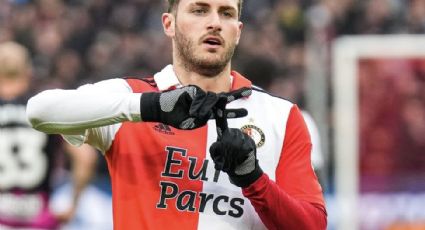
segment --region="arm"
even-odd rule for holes
[[[327,223],[327,214],[323,205],[311,203],[304,200],[292,197],[274,182],[270,180],[266,174],[263,174],[258,180],[248,187],[243,189],[244,196],[248,198],[263,222],[269,230],[280,229],[304,229],[308,230],[317,229],[326,229]]]
[[[269,179],[267,175],[263,174],[260,178],[249,186],[243,189],[243,194],[249,199],[265,225],[270,229],[326,229],[327,222],[326,217],[327,216],[323,200],[321,188],[313,171],[310,158],[311,144],[309,134],[301,114],[295,105],[291,110],[287,124],[285,138],[282,150],[281,157],[276,173],[276,182]]]
[[[65,144],[66,152],[70,155],[72,171],[72,182],[73,188],[72,193],[71,206],[65,212],[59,213],[56,216],[58,220],[62,223],[66,223],[72,219],[77,209],[79,200],[83,191],[87,187],[91,180],[94,174],[96,162],[96,151],[91,147],[87,145],[84,145],[77,148],[72,146],[68,144]]]
[[[211,145],[210,152],[216,168],[226,172],[229,176],[231,182],[242,189],[244,196],[248,198],[261,219],[268,229],[326,229],[326,215],[321,188],[313,171],[310,158],[311,143],[307,128],[297,107],[293,106],[289,115],[280,159],[276,172],[276,182],[272,181],[261,169],[256,158],[256,147],[254,142],[249,136],[238,129],[228,129],[226,121],[217,114],[218,140]]]
[[[46,90],[33,97],[28,101],[27,110],[27,116],[33,127],[40,131],[48,133],[57,133],[67,135],[84,135],[87,129],[101,127],[121,123],[127,121],[137,121],[160,122],[181,129],[194,129],[205,125],[212,116],[212,109],[219,98],[215,93],[205,92],[199,87],[191,85],[169,91],[134,93],[126,81],[122,79],[114,79],[101,82],[96,84],[83,86],[76,90]],[[250,89],[244,89],[229,95],[227,103],[242,97],[251,92]],[[237,109],[230,113],[232,119],[246,115],[246,109]]]
[[[112,79],[93,84],[89,84],[81,87],[75,90],[63,90],[57,89],[44,91],[31,98],[28,102],[27,109],[27,115],[29,120],[34,128],[40,131],[48,133],[57,133],[69,135],[77,135],[84,134],[86,129],[99,127],[118,123],[126,121],[140,121],[140,100],[141,94],[133,93],[131,89],[123,79]]]

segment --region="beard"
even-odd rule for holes
[[[212,77],[216,76],[223,71],[226,66],[230,61],[234,53],[236,46],[235,42],[231,44],[226,49],[226,43],[221,44],[224,46],[225,50],[222,54],[215,53],[215,57],[202,56],[198,54],[195,50],[195,42],[180,32],[176,26],[175,42],[177,50],[177,54],[179,58],[182,62],[183,66],[187,71],[191,72],[195,72],[203,76]],[[212,33],[208,35],[213,35],[218,36],[218,33]]]

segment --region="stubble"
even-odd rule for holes
[[[212,77],[216,76],[222,72],[233,56],[236,44],[230,44],[226,49],[224,53],[217,58],[203,57],[196,53],[195,48],[195,42],[191,40],[186,36],[176,27],[175,41],[177,50],[177,54],[183,66],[187,71],[191,72],[195,72],[203,76]],[[208,35],[213,35],[217,36],[216,32],[212,32]],[[222,44],[225,48],[225,44]]]

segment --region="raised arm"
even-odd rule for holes
[[[239,129],[230,129],[220,124],[221,119],[217,119],[217,127],[222,126],[222,134],[210,149],[211,156],[215,164],[216,169],[220,169],[228,174],[231,182],[242,189],[244,196],[248,198],[264,224],[269,229],[290,229],[321,230],[326,229],[327,222],[326,217],[326,211],[323,200],[322,191],[313,170],[310,159],[311,145],[309,134],[301,114],[296,106],[293,106],[288,119],[281,157],[276,172],[276,181],[272,181],[261,169],[256,158],[256,147],[253,140]]]
[[[40,131],[48,133],[56,133],[68,135],[74,135],[83,134],[86,129],[104,126],[127,121],[140,121],[140,100],[141,94],[133,93],[124,79],[112,79],[93,84],[85,85],[75,90],[69,90],[55,89],[43,91],[30,99],[27,106],[27,115],[29,120],[34,128]]]
[[[113,79],[83,86],[76,90],[65,90],[57,89],[44,91],[33,97],[28,101],[27,110],[27,116],[33,127],[40,131],[48,133],[57,133],[67,135],[83,135],[87,129],[100,127],[120,123],[126,121],[147,121],[160,122],[181,129],[189,130],[204,126],[213,115],[212,111],[218,100],[217,94],[210,92],[205,92],[199,87],[191,85],[168,91],[160,92],[133,93],[127,82],[122,79]],[[229,94],[227,103],[250,94],[251,89],[241,89]],[[246,116],[246,109],[236,109],[229,113],[229,118],[236,118]]]

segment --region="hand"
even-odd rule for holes
[[[217,141],[210,146],[210,153],[215,165],[215,169],[224,171],[228,174],[231,182],[237,186],[242,187],[247,187],[258,179],[263,173],[262,169],[259,166],[256,157],[256,147],[255,143],[250,136],[238,129],[229,129],[227,125],[225,104],[225,100],[221,97],[215,109],[215,114],[218,136]]]
[[[75,215],[76,211],[76,207],[74,205],[67,210],[63,212],[57,213],[55,215],[57,221],[61,224],[66,224],[70,222]]]
[[[218,136],[219,137],[221,136],[223,131],[228,128],[227,118],[234,118],[238,117],[238,111],[236,110],[242,110],[240,109],[227,109],[225,108],[228,103],[240,98],[249,96],[252,94],[252,90],[253,89],[244,87],[237,90],[218,94],[218,100],[214,108],[213,109],[213,115],[216,120],[216,125]],[[246,116],[248,112],[244,109],[243,109],[245,113],[244,116]]]
[[[207,123],[209,119],[214,117],[213,113],[213,109],[220,97],[216,94],[211,92],[205,92],[200,88],[194,85],[190,85],[178,89],[162,92],[151,92],[143,93],[140,100],[141,114],[142,121],[151,121],[160,122],[172,126],[176,128],[188,130],[198,128],[203,126]],[[236,118],[246,116],[248,112],[244,109],[234,109],[232,110],[226,111],[229,118]],[[237,93],[228,95],[228,100],[229,102],[243,97],[242,93],[238,92]]]

